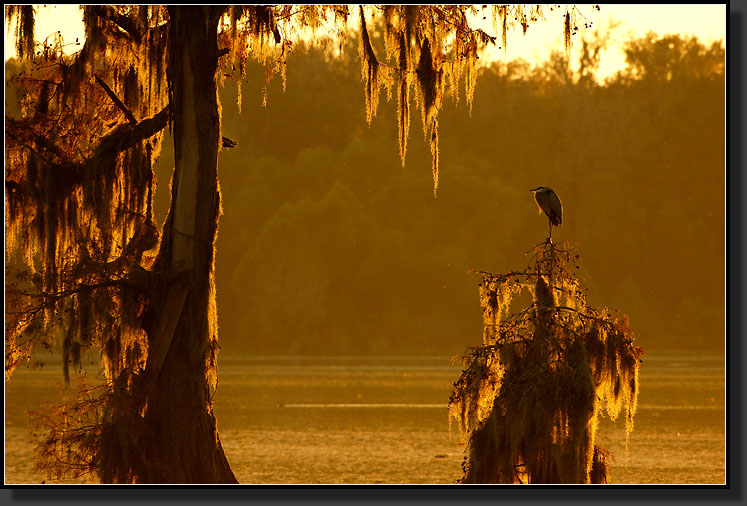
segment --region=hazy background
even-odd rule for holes
[[[570,69],[560,52],[538,67],[522,61],[498,62],[480,71],[471,118],[461,89],[458,106],[448,97],[440,117],[440,180],[438,196],[433,198],[429,148],[423,140],[419,110],[413,110],[406,169],[401,167],[397,151],[396,100],[381,102],[378,116],[368,128],[355,41],[351,39],[342,58],[328,58],[316,49],[289,58],[286,92],[278,75],[269,85],[267,108],[260,107],[264,67],[250,65],[243,87],[242,113],[236,107],[236,87],[227,81],[220,94],[223,110],[223,134],[239,142],[236,148],[220,152],[219,168],[224,212],[219,228],[216,269],[221,346],[226,353],[277,354],[453,354],[480,341],[482,323],[477,290],[478,276],[468,274],[469,268],[500,272],[525,267],[524,253],[547,236],[547,219],[538,214],[529,189],[541,184],[554,188],[564,202],[564,224],[553,235],[579,247],[590,304],[615,308],[629,315],[641,345],[650,349],[723,351],[725,330],[725,182],[724,45],[704,46],[693,38],[651,35],[625,42],[627,68],[600,84],[593,79],[594,58],[578,63],[585,49],[576,45]],[[165,217],[174,154],[168,141],[158,168],[157,210]],[[591,39],[588,54],[604,42]]]

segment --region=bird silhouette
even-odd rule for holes
[[[549,221],[549,233],[548,242],[552,242],[551,238],[553,226],[560,226],[562,223],[562,215],[563,213],[562,204],[559,198],[551,188],[542,186],[538,186],[528,191],[533,192],[535,201],[538,206],[540,213],[544,212]]]

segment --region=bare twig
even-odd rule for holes
[[[94,74],[94,78],[116,105],[120,108],[127,118],[131,125],[136,126],[138,122],[134,115],[116,95],[111,89],[98,75]]]

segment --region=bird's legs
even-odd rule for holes
[[[552,243],[552,222],[548,220],[549,226],[549,233],[548,242],[551,243]]]

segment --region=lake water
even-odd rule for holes
[[[455,423],[450,433],[446,407],[453,382],[460,376],[460,365],[450,365],[450,357],[323,358],[223,357],[219,364],[219,381],[214,407],[223,446],[234,472],[241,483],[262,484],[454,484],[461,476],[464,442]],[[602,418],[596,442],[613,453],[612,482],[627,484],[668,483],[720,484],[725,482],[725,389],[723,356],[646,356],[641,370],[639,408],[626,450],[623,417],[614,421]],[[5,483],[40,483],[45,477],[33,468],[31,448],[27,435],[27,411],[57,397],[62,375],[59,367],[48,365],[40,370],[18,370],[5,386]]]

